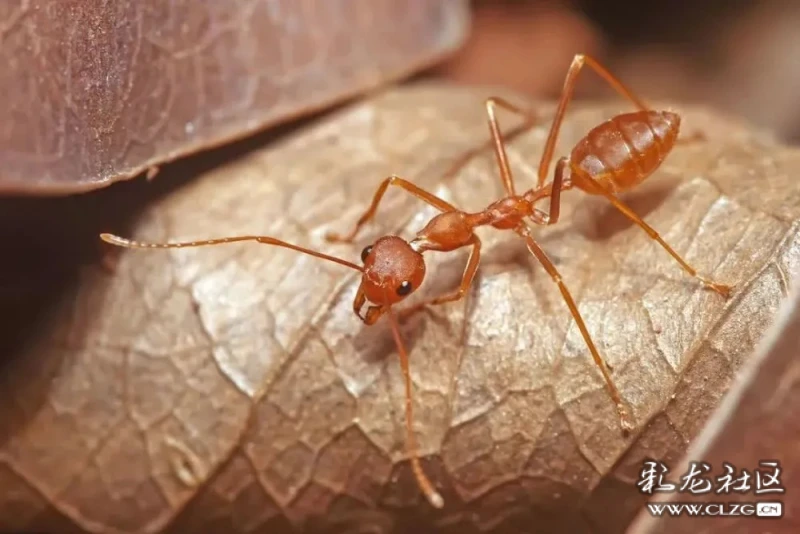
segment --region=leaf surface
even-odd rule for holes
[[[340,1],[302,2],[274,0],[177,1],[171,0],[65,0],[51,1],[9,0],[0,7],[0,91],[10,104],[0,108],[0,192],[43,195],[63,194],[92,190],[146,171],[155,173],[159,164],[208,148],[218,146],[295,117],[311,113],[420,70],[451,53],[465,38],[470,15],[465,1],[440,2],[379,0],[354,4]]]
[[[800,526],[800,515],[791,491],[798,486],[800,458],[797,442],[800,429],[796,415],[800,404],[800,366],[797,362],[796,352],[800,342],[800,293],[795,282],[789,296],[781,306],[773,322],[727,395],[681,462],[673,466],[671,478],[681,482],[675,475],[689,472],[690,462],[710,464],[715,481],[715,491],[701,494],[668,493],[655,496],[651,502],[684,502],[710,504],[709,510],[714,513],[723,494],[729,515],[738,506],[737,514],[715,519],[703,532],[757,532],[764,528],[765,523],[771,523],[770,532],[796,532]],[[688,516],[655,518],[643,511],[637,518],[632,534],[681,533],[694,528],[699,518]],[[781,510],[777,517],[763,517],[761,512],[752,509],[754,502],[762,502],[773,511],[776,501]],[[729,487],[747,487],[739,491],[724,490],[723,476],[731,473],[735,481]]]
[[[392,338],[383,322],[366,329],[350,311],[358,279],[344,268],[285,250],[249,244],[167,251],[110,251],[114,274],[90,261],[100,230],[146,240],[181,240],[253,233],[268,234],[357,261],[361,249],[385,232],[411,236],[432,213],[400,191],[390,191],[376,221],[353,246],[326,244],[324,232],[348,229],[368,203],[381,178],[396,172],[466,209],[478,210],[501,195],[493,154],[484,149],[452,178],[440,178],[459,156],[484,144],[488,137],[482,102],[486,91],[420,84],[396,90],[246,151],[228,151],[224,164],[184,163],[164,170],[171,178],[159,183],[130,183],[56,204],[37,203],[0,209],[11,253],[3,268],[9,325],[0,389],[0,525],[3,529],[114,532],[280,532],[303,528],[316,532],[403,532],[417,530],[519,532],[534,526],[572,532],[622,532],[643,502],[635,484],[645,456],[677,460],[700,430],[771,321],[798,267],[800,188],[796,179],[800,155],[736,122],[697,108],[682,107],[685,133],[702,130],[709,141],[679,145],[653,178],[624,199],[700,271],[737,286],[728,302],[698,286],[663,250],[601,200],[573,190],[565,194],[560,223],[536,233],[576,298],[590,330],[637,422],[636,432],[624,438],[605,387],[555,285],[513,234],[485,230],[482,269],[467,299],[412,318],[402,330],[411,355],[418,437],[427,468],[448,505],[435,513],[420,496],[405,457],[402,382]],[[508,145],[519,189],[532,184],[553,105],[533,104],[543,122]],[[593,126],[624,108],[615,103],[571,107],[557,154],[563,154]],[[432,254],[421,297],[456,287],[466,258],[466,253]]]

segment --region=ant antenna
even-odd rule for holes
[[[401,366],[405,381],[407,448],[413,472],[419,486],[425,496],[432,506],[439,508],[444,507],[444,500],[424,473],[419,461],[419,451],[413,430],[412,391],[409,367],[409,358],[401,339],[397,319],[391,307],[386,306],[394,339],[399,353]],[[270,237],[252,235],[227,237],[196,241],[164,243],[135,241],[107,233],[101,233],[100,238],[105,242],[125,248],[154,249],[183,248],[224,244],[233,242],[250,241],[283,247],[348,267],[363,273],[365,268],[348,261]],[[385,298],[388,302],[388,296],[384,285],[383,290]]]
[[[409,367],[409,358],[401,339],[397,320],[391,306],[386,306],[394,339],[397,346],[405,382],[407,446],[413,472],[420,488],[430,504],[436,508],[443,508],[445,499],[435,490],[433,485],[425,474],[419,462],[419,451],[413,430],[412,398],[411,381]]]
[[[100,238],[106,242],[120,247],[149,249],[156,248],[183,248],[214,245],[243,241],[255,241],[264,244],[273,245],[290,249],[351,268],[363,273],[363,267],[348,261],[270,237],[250,235],[246,236],[237,236],[187,242],[159,243],[136,241],[124,238],[108,233],[101,233]]]

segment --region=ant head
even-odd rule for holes
[[[365,248],[361,255],[364,266],[361,288],[368,301],[380,306],[389,306],[401,301],[416,290],[423,282],[426,270],[423,255],[413,249],[408,242],[397,236],[386,236],[379,239],[372,245]]]

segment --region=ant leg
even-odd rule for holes
[[[680,135],[676,141],[676,144],[692,144],[698,142],[704,142],[708,140],[707,135],[701,131],[696,130],[691,133],[686,135]]]
[[[453,163],[447,171],[443,174],[442,181],[446,181],[457,175],[471,160],[480,155],[483,151],[494,148],[495,144],[494,138],[490,138],[488,141],[477,147],[468,150],[460,155]],[[525,121],[507,131],[503,136],[503,142],[506,143],[516,138],[520,135],[530,130],[535,124],[531,121]]]
[[[624,215],[643,229],[651,238],[659,243],[680,265],[687,273],[702,282],[704,286],[716,292],[725,298],[729,298],[732,288],[731,286],[715,282],[712,280],[701,275],[689,264],[668,244],[662,238],[659,233],[638,216],[634,211],[613,194],[593,180],[578,176],[582,188],[587,186],[589,191],[594,191],[604,196]]]
[[[481,242],[477,235],[473,235],[472,239],[467,243],[472,245],[472,249],[463,274],[459,288],[451,292],[447,293],[425,300],[414,305],[399,312],[399,317],[404,318],[410,316],[428,306],[435,305],[461,300],[464,296],[471,285],[477,270],[480,260],[481,246]]]
[[[441,508],[445,505],[443,498],[435,489],[433,485],[425,474],[420,464],[418,445],[413,430],[412,390],[409,365],[409,358],[401,339],[396,317],[391,307],[387,307],[392,333],[397,347],[405,385],[405,406],[407,441],[407,448],[411,463],[412,470],[420,488],[430,504],[436,508]]]
[[[565,113],[567,105],[572,98],[578,74],[585,65],[589,66],[615,90],[641,110],[648,110],[647,106],[617,78],[595,60],[583,54],[576,54],[568,70],[553,122],[543,152],[538,171],[537,190],[543,186],[547,177],[555,148],[555,144]]]
[[[326,238],[329,242],[352,243],[359,230],[375,215],[379,204],[383,196],[390,185],[400,187],[421,200],[443,212],[450,211],[454,211],[455,207],[437,196],[396,175],[393,175],[383,180],[375,193],[370,207],[364,212],[355,225],[351,232],[343,236],[335,233],[327,233]]]
[[[532,112],[524,110],[500,97],[490,97],[485,102],[491,136],[497,161],[506,193],[510,196],[516,196],[512,173],[510,168],[503,138],[495,112],[495,107],[501,107],[512,112],[523,116],[526,120],[523,126],[527,129],[531,128],[536,122],[537,118]]]
[[[283,241],[267,236],[237,236],[195,241],[188,242],[154,243],[131,240],[107,233],[101,233],[100,238],[108,243],[125,248],[153,249],[158,248],[182,248],[215,245],[244,241],[255,241],[259,243],[277,246],[293,250],[355,269],[363,272],[363,267],[345,260]]]
[[[550,225],[554,224],[558,221],[560,214],[560,202],[561,192],[572,188],[572,183],[569,178],[568,159],[563,157],[557,162],[553,180],[551,184],[539,190],[534,190],[526,193],[525,198],[532,205],[537,201],[549,196],[550,200],[548,213],[545,213],[538,209],[534,208],[531,218],[536,224],[543,225]],[[568,175],[565,180],[565,174]]]
[[[608,388],[612,399],[616,406],[622,427],[626,432],[634,428],[627,408],[624,404],[618,391],[611,378],[607,364],[600,355],[590,335],[582,317],[569,291],[562,280],[561,275],[542,249],[530,234],[526,228],[522,227],[516,231],[526,240],[527,248],[537,259],[558,286],[563,298],[569,309],[590,351],[594,361],[600,370]]]

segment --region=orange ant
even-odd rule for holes
[[[408,356],[400,337],[397,317],[392,307],[410,295],[422,285],[426,270],[423,253],[427,251],[449,252],[464,247],[472,248],[458,289],[421,302],[402,311],[404,317],[428,306],[461,300],[473,281],[480,260],[481,242],[475,232],[476,227],[490,226],[500,230],[512,230],[524,239],[528,248],[557,285],[607,386],[625,432],[633,429],[629,412],[610,376],[609,370],[594,344],[572,296],[554,265],[534,238],[526,222],[550,226],[558,221],[561,191],[577,188],[589,194],[604,196],[621,212],[644,230],[668,252],[687,273],[724,297],[729,297],[731,287],[703,277],[666,243],[659,234],[616,197],[616,193],[632,189],[655,171],[676,144],[681,119],[675,112],[650,110],[614,76],[593,59],[584,55],[576,55],[569,69],[540,162],[537,186],[517,195],[495,111],[499,107],[526,117],[531,126],[535,121],[534,115],[500,98],[489,98],[485,102],[494,150],[507,196],[490,204],[486,209],[473,213],[461,211],[446,201],[398,176],[390,176],[380,184],[369,207],[359,219],[350,233],[344,236],[330,234],[326,237],[330,242],[352,243],[359,231],[375,214],[380,201],[390,185],[399,187],[440,211],[410,242],[393,235],[384,236],[362,250],[361,265],[266,236],[240,236],[179,243],[142,243],[103,233],[101,239],[119,246],[137,248],[180,248],[244,241],[251,241],[288,248],[348,267],[361,273],[361,281],[353,302],[354,313],[368,325],[372,325],[384,314],[388,315],[405,382],[407,449],[418,485],[430,503],[439,509],[445,503],[421,468],[416,441],[412,429],[412,398]],[[569,157],[562,157],[556,162],[553,181],[545,186],[558,134],[580,70],[586,64],[636,107],[638,111],[618,115],[594,128],[574,147]],[[536,202],[549,198],[549,209],[547,214],[535,207]],[[364,315],[360,311],[370,302]]]

